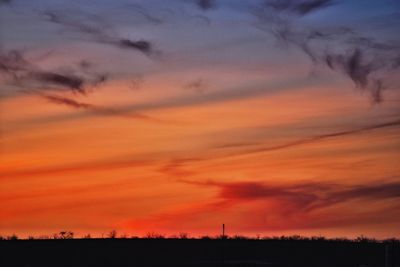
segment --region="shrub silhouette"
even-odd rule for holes
[[[53,235],[53,238],[56,239],[73,239],[74,237],[74,233],[71,231],[60,231],[60,232]]]
[[[85,239],[91,239],[92,238],[90,234],[87,234],[82,237]]]
[[[187,233],[180,233],[179,236],[180,239],[188,239],[189,238],[189,234]]]
[[[152,239],[164,239],[165,237],[161,234],[154,232],[148,232],[145,237],[145,238]]]
[[[108,239],[109,238],[113,239],[117,237],[117,231],[116,230],[112,230],[108,233],[107,237],[108,235]]]
[[[7,236],[7,240],[18,240],[18,236],[15,234],[11,234],[13,235]]]
[[[373,238],[369,238],[365,236],[362,235],[358,237],[354,240],[357,242],[366,243],[373,243],[377,242],[377,240]]]

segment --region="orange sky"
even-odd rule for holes
[[[355,89],[354,81],[339,71],[313,66],[304,53],[294,48],[288,53],[274,45],[269,34],[256,29],[235,10],[224,11],[224,6],[203,15],[212,21],[209,27],[194,19],[187,25],[175,29],[186,20],[161,12],[159,6],[142,7],[164,16],[166,25],[156,26],[143,23],[133,29],[126,29],[121,19],[115,22],[120,33],[132,31],[152,40],[162,55],[150,55],[108,47],[107,42],[99,44],[69,36],[72,22],[65,17],[60,26],[39,18],[17,5],[0,7],[1,11],[14,10],[4,18],[11,22],[25,17],[16,27],[14,34],[7,31],[0,64],[6,62],[7,48],[19,49],[25,46],[30,48],[21,54],[31,63],[24,71],[32,73],[15,84],[6,72],[2,77],[3,96],[0,100],[0,235],[16,234],[21,236],[49,234],[69,229],[80,235],[88,233],[99,236],[112,230],[130,235],[144,235],[150,231],[170,235],[186,232],[194,236],[219,234],[221,223],[226,223],[228,235],[272,235],[293,234],[355,237],[362,234],[380,238],[399,236],[400,149],[398,92],[394,86],[384,91],[384,101],[372,104],[368,91]],[[82,59],[96,64],[81,75],[91,77],[89,72],[98,73],[112,70],[107,81],[98,85],[88,85],[88,93],[82,94],[62,89],[59,85],[45,89],[32,75],[44,70],[63,71]],[[242,20],[243,25],[237,31],[218,38],[219,33],[227,31],[228,21],[238,23]],[[44,42],[31,33],[22,38],[33,27],[45,29]],[[225,42],[233,39],[240,40],[240,46],[224,46]],[[87,6],[73,6],[84,18]],[[195,5],[185,12],[203,13]],[[36,21],[30,26],[21,25],[26,20]],[[264,52],[259,59],[250,52]],[[202,38],[208,40],[203,45],[195,41]],[[60,102],[61,97],[75,102]],[[50,8],[43,3],[42,10]]]

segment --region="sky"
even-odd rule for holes
[[[190,236],[218,235],[224,222],[228,235],[266,236],[293,235],[339,237],[354,237],[362,235],[379,238],[400,237],[400,87],[400,2],[396,0],[185,0],[114,0],[36,0],[2,0],[0,8],[0,235],[39,236],[66,230],[82,235],[102,236],[114,229],[120,234],[142,236],[152,232],[169,236],[187,232]]]

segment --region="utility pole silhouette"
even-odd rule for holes
[[[222,249],[222,267],[226,266],[225,265],[225,261],[224,248],[225,232],[225,224],[222,224],[222,234],[221,241],[222,245],[221,243]]]

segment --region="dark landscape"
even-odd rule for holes
[[[342,240],[284,240],[272,239],[268,240],[244,239],[140,239],[119,239],[77,239],[55,240],[0,240],[0,249],[1,253],[0,266],[14,267],[59,267],[120,266],[238,266],[278,266],[282,267],[291,266],[345,267],[378,266],[392,267],[400,266],[400,242],[378,242],[367,240],[354,241]]]

